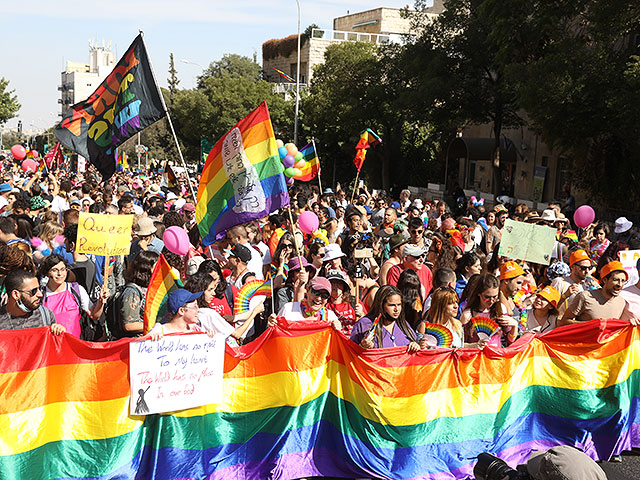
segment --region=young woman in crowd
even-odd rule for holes
[[[81,318],[83,314],[88,315],[93,322],[97,321],[102,314],[104,305],[109,296],[109,290],[103,288],[96,304],[92,305],[87,292],[82,286],[75,282],[71,283],[66,282],[68,269],[63,257],[57,254],[52,254],[45,259],[40,269],[40,277],[47,280],[44,288],[43,305],[53,312],[57,322],[66,328],[66,332],[79,338],[81,334]]]
[[[46,222],[41,227],[39,236],[31,240],[32,245],[35,250],[34,253],[34,259],[37,263],[41,263],[45,258],[53,253],[60,254],[63,250],[64,240],[61,236],[64,230],[64,228],[58,222]],[[57,237],[61,237],[57,240],[56,239]]]
[[[431,299],[431,305],[428,316],[428,322],[445,326],[452,332],[453,340],[453,348],[459,348],[465,346],[464,330],[461,321],[457,318],[459,305],[458,302],[458,296],[455,290],[450,287],[438,287],[433,293]],[[419,326],[417,330],[419,334],[425,334],[425,324],[423,321]],[[426,347],[425,343],[421,342],[421,347]]]
[[[232,286],[226,282],[221,268],[217,261],[208,259],[199,266],[197,274],[205,273],[211,276],[214,287],[214,293],[209,301],[208,306],[220,315],[227,321],[231,321],[233,317],[233,309],[235,292]]]
[[[378,290],[373,307],[370,312],[356,323],[349,338],[366,349],[400,346],[406,346],[409,353],[420,351],[420,346],[417,342],[417,336],[415,332],[404,318],[402,295],[396,287],[391,285],[385,285]],[[380,317],[375,326],[374,322]]]
[[[458,295],[461,295],[465,288],[470,278],[474,275],[480,274],[482,271],[482,267],[480,259],[474,252],[468,252],[461,256],[456,263],[457,265],[455,270],[457,279],[456,286],[456,291]]]
[[[527,321],[526,330],[538,333],[544,333],[557,327],[557,319],[558,313],[556,309],[561,294],[552,286],[547,286],[536,294],[532,304],[526,311],[526,315]]]
[[[469,342],[476,343],[479,339],[474,327],[471,322],[472,318],[479,316],[491,318],[490,308],[499,300],[499,282],[496,276],[489,273],[483,273],[473,277],[467,286],[466,303],[465,308],[461,315],[460,320],[465,329],[465,337]]]
[[[342,326],[342,332],[349,336],[357,319],[363,315],[363,309],[360,304],[356,304],[355,307],[351,305],[351,289],[347,277],[342,271],[336,270],[331,270],[327,272],[326,278],[330,281],[332,287],[331,296],[327,304],[327,308],[335,313]]]

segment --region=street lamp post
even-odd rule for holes
[[[300,64],[301,34],[300,30],[301,26],[300,1],[296,0],[298,17],[297,18],[298,35],[297,44],[297,57],[296,80],[296,102],[295,106],[294,127],[294,144],[297,145],[298,143],[298,124],[299,102],[299,90],[300,68]]]
[[[188,64],[194,65],[199,67],[202,71],[202,74],[205,70],[205,68],[201,65],[199,63],[193,62],[189,60],[185,59],[183,59],[179,60],[183,63]]]

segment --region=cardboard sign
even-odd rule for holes
[[[94,214],[81,212],[79,217],[78,230],[76,242],[76,250],[80,253],[100,255],[104,256],[109,255],[128,255],[131,247],[131,233],[132,229],[133,215],[120,215]]]
[[[130,382],[131,392],[130,411],[131,415],[142,415],[176,411],[219,402],[222,394],[225,337],[218,333],[212,338],[205,334],[190,334],[166,336],[157,341],[148,340],[131,342],[129,346],[130,354]]]
[[[556,228],[525,223],[507,219],[504,226],[498,254],[511,259],[522,260],[545,265],[549,264],[551,260],[551,256],[555,242]]]

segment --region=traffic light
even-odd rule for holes
[[[22,133],[22,122],[20,119],[18,122],[18,133]]]

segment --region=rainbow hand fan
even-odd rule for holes
[[[425,332],[423,338],[426,339],[427,346],[434,347],[451,348],[453,343],[453,336],[451,331],[443,325],[425,322]]]
[[[501,327],[493,320],[486,317],[478,316],[471,319],[472,324],[475,328],[478,336],[481,340],[487,339],[497,332],[501,331]]]
[[[253,296],[258,295],[264,295],[270,297],[271,295],[271,289],[270,280],[263,281],[261,280],[252,280],[254,281],[247,282],[238,292],[234,302],[234,311],[236,315],[250,310],[250,302]]]

